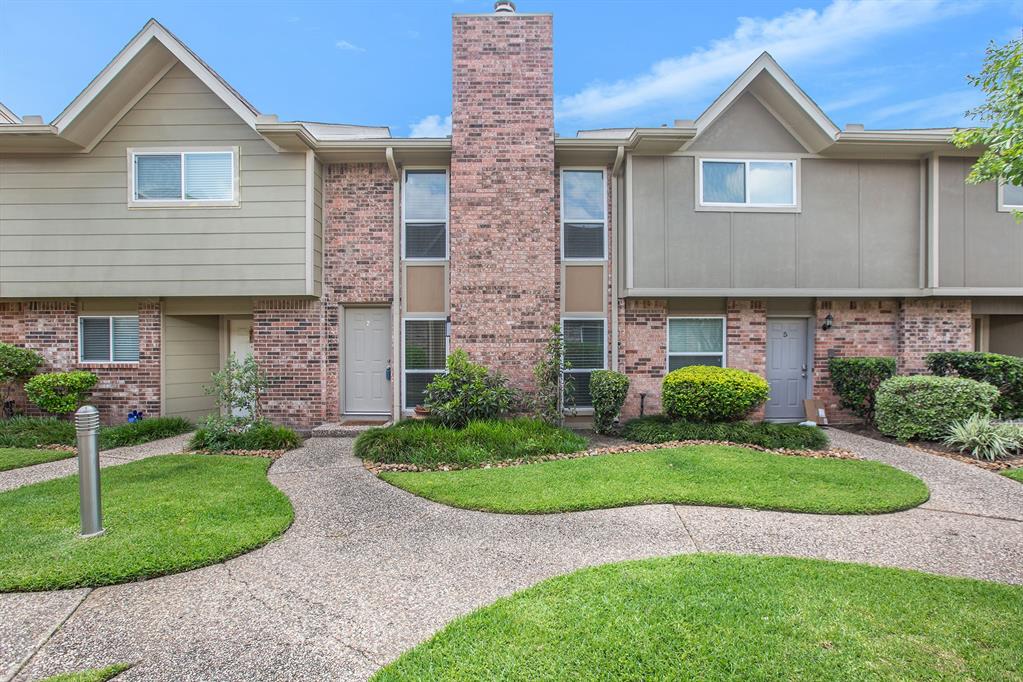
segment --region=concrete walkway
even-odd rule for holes
[[[193,680],[362,679],[457,616],[548,577],[608,561],[700,551],[782,554],[863,562],[1023,584],[1023,485],[965,464],[835,431],[834,443],[910,471],[927,481],[933,496],[924,507],[889,515],[848,517],[663,505],[540,516],[506,516],[452,509],[417,498],[372,477],[351,454],[349,439],[312,439],[272,467],[270,479],[290,496],[296,508],[296,523],[282,538],[261,549],[225,563],[164,578],[108,588],[0,596],[0,679],[36,680],[50,674],[122,662],[139,662],[119,680]]]

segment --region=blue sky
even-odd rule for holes
[[[554,12],[557,131],[567,136],[584,127],[655,126],[697,116],[762,50],[767,49],[838,125],[861,121],[869,128],[940,127],[966,123],[962,112],[980,101],[964,76],[979,69],[987,42],[1019,37],[1023,23],[1023,3],[1019,0],[871,0],[720,2],[517,0],[519,12]],[[19,114],[40,114],[51,121],[150,18],[155,16],[263,112],[291,119],[390,126],[394,136],[443,133],[450,108],[450,14],[491,11],[491,1],[322,2],[117,2],[0,0],[0,100]]]

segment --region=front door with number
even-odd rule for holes
[[[350,308],[345,310],[344,325],[344,363],[342,369],[344,376],[344,409],[345,413],[380,414],[389,414],[391,410],[390,354],[391,350],[390,325],[390,311],[386,308]]]
[[[764,415],[767,419],[788,420],[802,420],[805,415],[803,403],[807,396],[807,321],[803,319],[768,319],[767,364],[767,379],[770,385],[770,395]]]

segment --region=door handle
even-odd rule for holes
[[[391,366],[387,366],[385,373],[385,376],[387,381],[391,381],[392,375],[392,373]]]
[[[807,375],[807,365],[805,364],[801,367],[802,377],[806,377]]]

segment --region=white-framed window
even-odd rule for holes
[[[448,173],[447,169],[405,169],[402,187],[402,195],[403,255],[406,260],[445,260],[448,254]]]
[[[710,317],[669,317],[667,321],[667,372],[687,366],[702,365],[726,367],[726,324],[724,315]]]
[[[702,207],[793,208],[797,207],[797,160],[771,159],[716,159],[704,158],[700,161],[699,184],[699,200]]]
[[[999,182],[998,189],[998,210],[1004,212],[1018,211],[1023,210],[1023,186],[1003,182]]]
[[[571,393],[575,406],[585,408],[592,407],[592,397],[590,391],[590,381],[592,370],[606,368],[606,331],[604,318],[562,318],[562,331],[564,343],[564,359],[569,368],[564,372],[572,377],[574,385]]]
[[[116,362],[133,363],[139,361],[139,316],[81,316],[79,320],[79,361],[83,363],[103,363]]]
[[[406,318],[403,322],[403,346],[404,350],[402,404],[404,410],[410,410],[422,404],[425,389],[435,376],[445,371],[447,352],[446,318]]]
[[[214,206],[235,205],[238,199],[237,148],[201,148],[175,149],[174,148],[128,149],[131,182],[129,200],[132,206]]]
[[[606,258],[607,216],[606,183],[604,168],[563,168],[561,172],[561,239],[563,260],[602,260]]]

